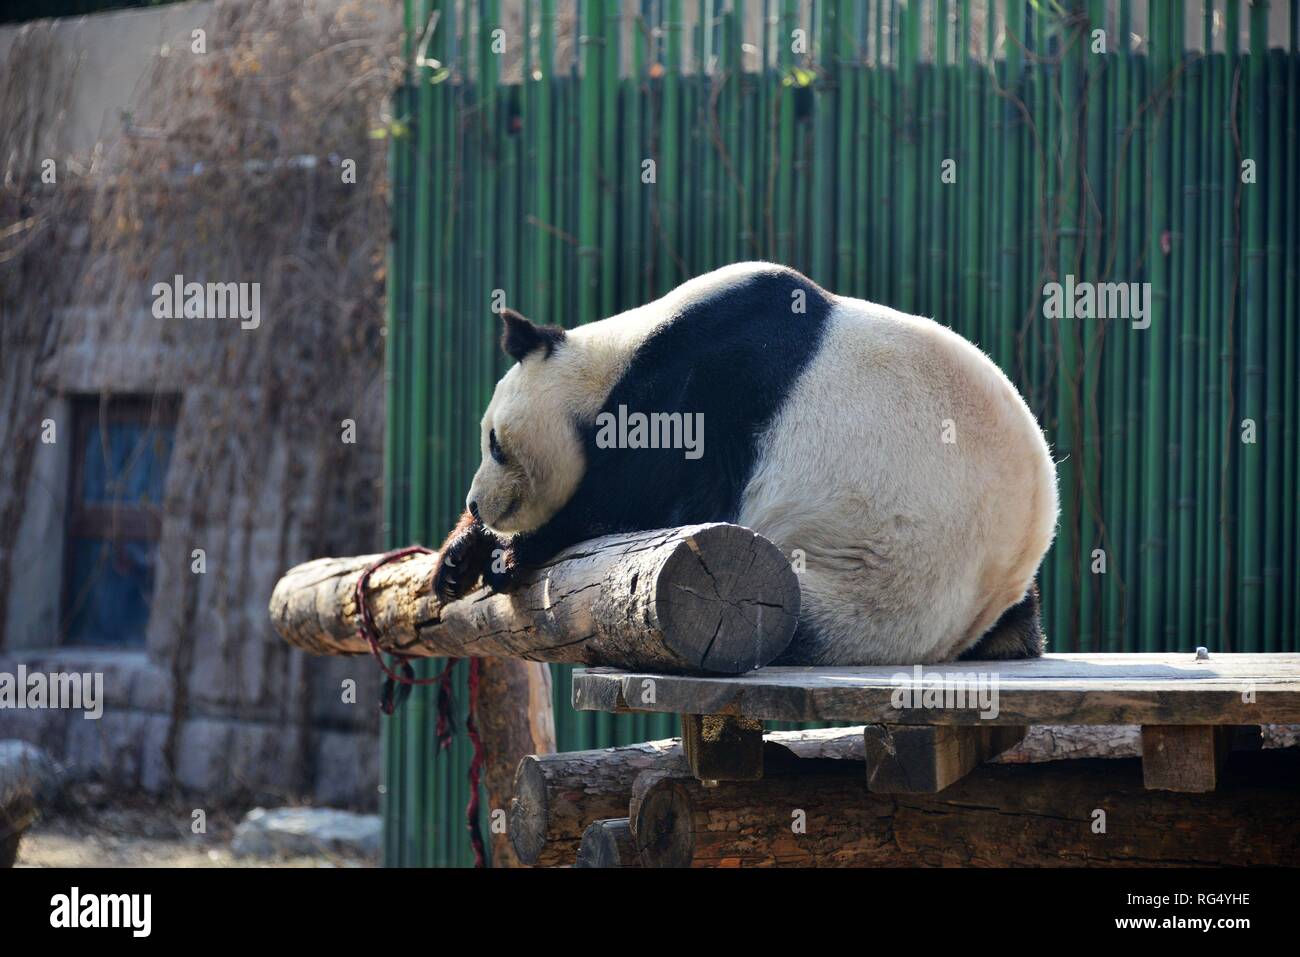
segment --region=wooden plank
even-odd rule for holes
[[[673,713],[726,714],[763,720],[834,721],[880,724],[933,725],[1029,724],[1246,725],[1300,723],[1300,654],[1215,654],[1204,660],[1188,654],[1062,654],[1018,662],[957,662],[923,667],[919,672],[911,667],[803,668],[769,667],[737,677],[673,676],[599,668],[574,673],[573,703],[580,710],[638,710]],[[898,707],[898,693],[922,691],[934,680],[973,681],[981,675],[997,709],[950,706],[952,701],[926,702],[923,694],[918,707]]]
[[[710,784],[720,781],[754,781],[763,777],[763,722],[752,719],[712,715],[682,714],[681,718],[682,736],[682,748],[692,774],[700,781]]]
[[[1215,790],[1221,770],[1230,750],[1238,728],[1231,726],[1177,726],[1142,726],[1141,733],[1144,786],[1150,789],[1197,793]]]
[[[975,768],[1019,743],[1025,736],[1028,728],[1009,726],[907,726],[875,724],[864,728],[867,782],[870,792],[885,794],[931,794],[938,793],[968,774]]]

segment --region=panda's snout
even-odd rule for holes
[[[479,512],[477,500],[470,498],[467,503],[467,507],[474,520],[478,522],[482,521]]]

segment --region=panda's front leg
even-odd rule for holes
[[[503,590],[513,575],[513,561],[510,556],[509,544],[490,531],[467,510],[447,537],[440,549],[432,584],[435,596],[444,604],[468,594],[482,580],[495,590]]]

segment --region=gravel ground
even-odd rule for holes
[[[229,843],[246,808],[206,808],[206,834],[193,834],[190,826],[195,805],[181,801],[134,796],[106,795],[92,788],[75,789],[64,809],[44,812],[21,839],[16,867],[372,867],[375,862],[329,854],[270,861],[233,857]]]

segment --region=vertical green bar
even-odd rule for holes
[[[1100,487],[1101,459],[1101,433],[1098,411],[1103,323],[1099,318],[1087,317],[1079,321],[1082,356],[1080,402],[1082,442],[1082,466],[1080,470],[1079,537],[1079,648],[1083,651],[1101,650],[1099,612],[1102,577],[1092,572],[1092,550],[1100,546],[1097,517],[1103,500]],[[1104,4],[1098,0],[1088,0],[1086,25],[1078,40],[1083,60],[1084,86],[1083,111],[1087,126],[1082,127],[1085,164],[1078,167],[1088,194],[1082,197],[1080,225],[1085,230],[1078,251],[1086,281],[1102,282],[1104,265],[1101,255],[1101,222],[1096,210],[1105,199],[1103,156],[1104,88],[1104,57],[1091,51],[1092,29],[1104,29]]]
[[[1224,186],[1222,202],[1224,275],[1222,308],[1225,344],[1222,353],[1222,419],[1224,423],[1219,504],[1221,591],[1223,595],[1222,626],[1223,632],[1222,651],[1244,651],[1237,625],[1237,617],[1241,602],[1238,592],[1239,568],[1234,542],[1237,533],[1236,470],[1238,461],[1240,409],[1238,405],[1236,360],[1240,285],[1240,171],[1237,144],[1241,137],[1239,95],[1240,76],[1239,39],[1239,3],[1230,3],[1226,5],[1225,58],[1220,101],[1223,130],[1222,138]]]
[[[1173,83],[1174,165],[1171,175],[1173,208],[1170,257],[1172,261],[1170,319],[1176,330],[1169,394],[1171,411],[1178,416],[1177,432],[1172,435],[1170,488],[1173,494],[1168,514],[1171,556],[1176,556],[1176,579],[1166,601],[1166,637],[1164,651],[1191,649],[1195,601],[1193,582],[1196,550],[1193,525],[1196,478],[1193,467],[1195,414],[1194,381],[1197,355],[1195,316],[1197,272],[1191,259],[1192,241],[1197,234],[1196,216],[1199,203],[1194,188],[1197,158],[1194,143],[1196,117],[1188,108],[1189,74],[1184,70]],[[1184,11],[1178,9],[1170,25],[1170,44],[1178,67],[1186,67]]]
[[[1243,273],[1241,329],[1242,353],[1242,394],[1241,419],[1254,422],[1255,442],[1241,441],[1241,479],[1239,507],[1241,589],[1240,594],[1239,639],[1241,651],[1264,651],[1263,633],[1264,577],[1262,536],[1264,520],[1263,460],[1266,448],[1273,440],[1265,402],[1265,349],[1267,324],[1265,264],[1266,190],[1259,180],[1242,185],[1241,198],[1244,268]],[[1268,3],[1258,0],[1250,6],[1250,46],[1242,89],[1245,160],[1253,162],[1257,171],[1267,168],[1265,119],[1267,26]]]
[[[1166,584],[1166,528],[1168,420],[1166,388],[1168,372],[1167,354],[1171,337],[1169,301],[1169,266],[1163,246],[1170,228],[1168,181],[1172,149],[1167,102],[1152,115],[1147,180],[1150,185],[1151,217],[1147,240],[1147,254],[1152,286],[1150,327],[1144,331],[1148,358],[1146,410],[1147,440],[1144,446],[1144,499],[1142,544],[1141,651],[1158,651],[1164,631],[1163,601]],[[1152,0],[1148,63],[1148,89],[1158,95],[1166,86],[1170,72],[1167,23],[1171,15],[1169,0]]]
[[[660,129],[660,160],[657,172],[657,193],[659,208],[660,234],[657,239],[656,287],[661,294],[678,285],[684,277],[679,275],[673,254],[679,244],[683,169],[680,159],[680,125],[682,93],[682,0],[667,0],[665,31],[667,40],[664,67]]]
[[[1300,478],[1300,390],[1296,382],[1300,371],[1300,184],[1293,175],[1284,178],[1286,197],[1281,218],[1286,225],[1282,278],[1284,293],[1283,319],[1285,324],[1284,365],[1283,479],[1283,555],[1281,588],[1283,600],[1281,649],[1294,652],[1300,645],[1300,560],[1300,503],[1290,491],[1296,489]],[[1291,95],[1285,99],[1285,159],[1281,169],[1300,170],[1300,96]],[[1290,43],[1283,76],[1289,91],[1300,89],[1300,0],[1290,0]]]
[[[1132,326],[1113,321],[1108,322],[1103,345],[1104,423],[1101,488],[1101,513],[1106,533],[1098,539],[1107,556],[1106,574],[1100,578],[1101,624],[1100,649],[1108,653],[1123,649],[1121,583],[1128,573],[1123,561],[1122,504],[1126,497],[1123,487],[1124,465],[1125,357]],[[1107,281],[1126,281],[1127,263],[1123,261],[1121,211],[1124,198],[1123,146],[1126,134],[1127,63],[1122,55],[1126,37],[1121,31],[1108,45],[1104,70],[1108,109],[1097,133],[1090,128],[1089,136],[1104,137],[1106,144],[1106,191],[1103,211],[1101,260]]]
[[[1207,55],[1202,113],[1204,142],[1203,175],[1207,220],[1203,230],[1203,256],[1206,267],[1207,283],[1203,310],[1207,332],[1205,404],[1204,408],[1206,457],[1202,495],[1205,529],[1203,560],[1206,568],[1205,615],[1201,641],[1208,648],[1221,649],[1224,638],[1222,565],[1220,559],[1220,544],[1223,533],[1220,523],[1220,476],[1225,422],[1222,413],[1224,386],[1222,357],[1227,316],[1221,309],[1224,281],[1224,196],[1227,191],[1224,180],[1224,165],[1222,91],[1223,55],[1213,53],[1214,11],[1208,10],[1204,33]]]
[[[899,201],[902,207],[894,212],[898,230],[898,243],[895,252],[901,284],[897,308],[912,312],[918,305],[918,270],[917,225],[920,214],[918,199],[918,127],[917,64],[920,55],[921,11],[908,5],[896,9],[900,16],[900,56],[898,70],[899,91],[898,112],[894,120],[903,130],[901,141],[894,144],[899,176]]]
[[[833,66],[835,78],[836,115],[833,133],[837,147],[834,209],[838,211],[834,223],[834,288],[847,295],[856,294],[853,272],[854,266],[855,194],[863,189],[865,184],[855,179],[854,154],[856,76],[850,65],[853,61],[852,22],[847,11],[833,4],[828,12],[831,50],[824,55],[834,58]],[[824,68],[833,68],[828,61]]]
[[[551,252],[554,240],[550,230],[553,226],[554,214],[552,203],[553,187],[551,175],[554,134],[553,104],[555,87],[554,64],[554,42],[555,0],[541,0],[540,33],[538,48],[540,77],[537,81],[535,113],[532,122],[536,127],[535,140],[538,149],[533,162],[536,185],[533,198],[536,219],[535,232],[534,300],[542,321],[555,323],[561,321],[553,309],[553,292]]]
[[[1078,411],[1079,331],[1077,320],[1065,317],[1058,319],[1057,424],[1055,447],[1062,458],[1058,464],[1061,516],[1055,549],[1056,555],[1054,584],[1056,647],[1068,636],[1071,650],[1080,650],[1078,628],[1078,576],[1081,563],[1079,525],[1082,511],[1081,446]],[[1085,44],[1079,0],[1071,0],[1068,15],[1073,25],[1064,36],[1060,83],[1061,118],[1056,149],[1062,171],[1057,261],[1057,279],[1069,288],[1068,279],[1078,271],[1080,212],[1077,129],[1079,92]]]
[[[599,165],[601,124],[600,101],[605,18],[599,2],[587,0],[583,5],[579,46],[582,65],[579,98],[581,115],[577,130],[578,138],[578,247],[577,254],[578,282],[576,290],[576,320],[579,324],[596,320],[598,311],[599,241],[598,233],[600,188]]]
[[[835,102],[840,93],[840,78],[832,61],[836,40],[836,10],[821,4],[815,10],[823,15],[816,34],[820,37],[819,54],[823,68],[821,77],[814,86],[813,125],[814,147],[811,191],[813,204],[817,210],[841,209],[833,197],[836,149]],[[832,271],[832,246],[837,216],[812,216],[808,227],[811,231],[810,242],[810,277],[820,283],[834,289],[834,275]],[[809,206],[800,205],[798,221],[802,224]]]

